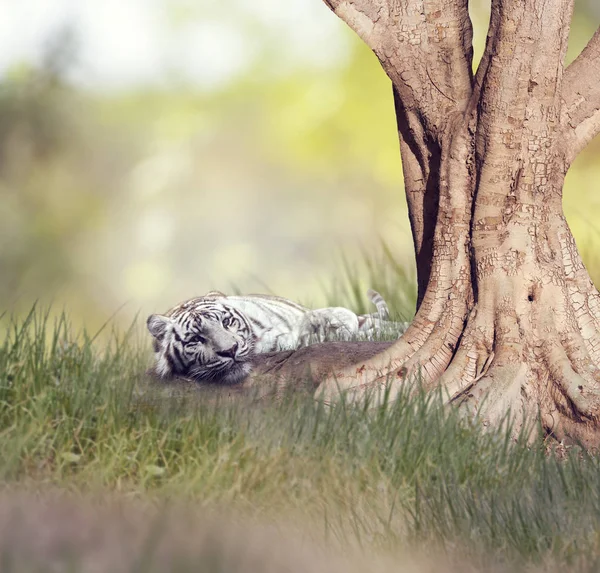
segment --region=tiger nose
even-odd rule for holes
[[[234,342],[232,346],[230,348],[217,351],[218,356],[229,357],[234,358],[237,352],[238,348],[238,343]]]

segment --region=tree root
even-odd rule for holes
[[[316,397],[329,403],[337,400],[341,392],[349,402],[358,401],[368,393],[374,405],[384,399],[392,400],[402,391],[408,381],[417,379],[425,390],[441,387],[447,401],[476,414],[486,424],[497,424],[509,414],[516,432],[520,431],[525,421],[539,420],[545,432],[559,439],[572,439],[596,446],[599,442],[597,427],[600,410],[600,369],[595,359],[597,348],[596,318],[587,310],[596,303],[595,292],[592,301],[583,303],[564,292],[561,303],[547,304],[562,289],[549,287],[547,296],[531,297],[530,305],[535,299],[539,305],[528,313],[515,311],[514,296],[495,301],[495,312],[480,310],[491,307],[480,300],[468,314],[457,312],[439,317],[425,340],[409,328],[403,337],[383,353],[334,372],[317,388]],[[594,325],[593,336],[584,337],[588,325]],[[417,314],[415,326],[423,320]]]

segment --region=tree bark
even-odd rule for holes
[[[356,360],[352,366],[334,367],[316,392],[321,399],[336,400],[340,390],[355,398],[390,384],[392,398],[410,376],[418,375],[426,388],[443,387],[449,400],[479,412],[485,421],[496,422],[510,411],[516,420],[538,418],[546,432],[560,438],[571,437],[597,446],[600,436],[600,297],[583,265],[562,211],[562,187],[567,168],[580,150],[600,131],[600,29],[577,59],[565,71],[563,66],[574,0],[493,0],[486,50],[474,77],[472,73],[472,33],[467,0],[325,0],[326,4],[360,36],[376,54],[392,83],[406,191],[417,263],[419,295],[416,317],[402,338],[372,358]]]

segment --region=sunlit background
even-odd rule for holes
[[[412,265],[412,252],[389,84],[373,55],[320,0],[0,0],[0,310],[23,310],[39,299],[67,307],[75,320],[98,325],[124,304],[118,316],[128,320],[136,311],[164,310],[179,300],[216,288],[224,291],[271,292],[316,305],[324,303],[326,287],[338,274],[342,254],[358,260],[366,250],[376,258],[383,239],[406,265]],[[596,139],[572,168],[565,194],[565,210],[591,271],[600,280],[600,265],[594,256],[600,237],[600,143]],[[572,33],[569,60],[580,51],[600,23],[598,0],[578,0]],[[476,55],[482,52],[489,7],[484,0],[471,7],[476,33]]]

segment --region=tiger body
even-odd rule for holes
[[[160,377],[182,376],[198,380],[218,380],[225,383],[237,383],[250,372],[250,360],[254,354],[295,348],[321,340],[346,340],[362,335],[368,338],[389,322],[387,304],[376,291],[369,291],[369,297],[379,310],[376,314],[358,315],[343,307],[332,307],[313,310],[281,297],[266,295],[228,295],[213,291],[202,297],[194,298],[177,305],[164,315],[151,315],[148,319],[148,329],[153,336],[156,361],[156,372]]]

